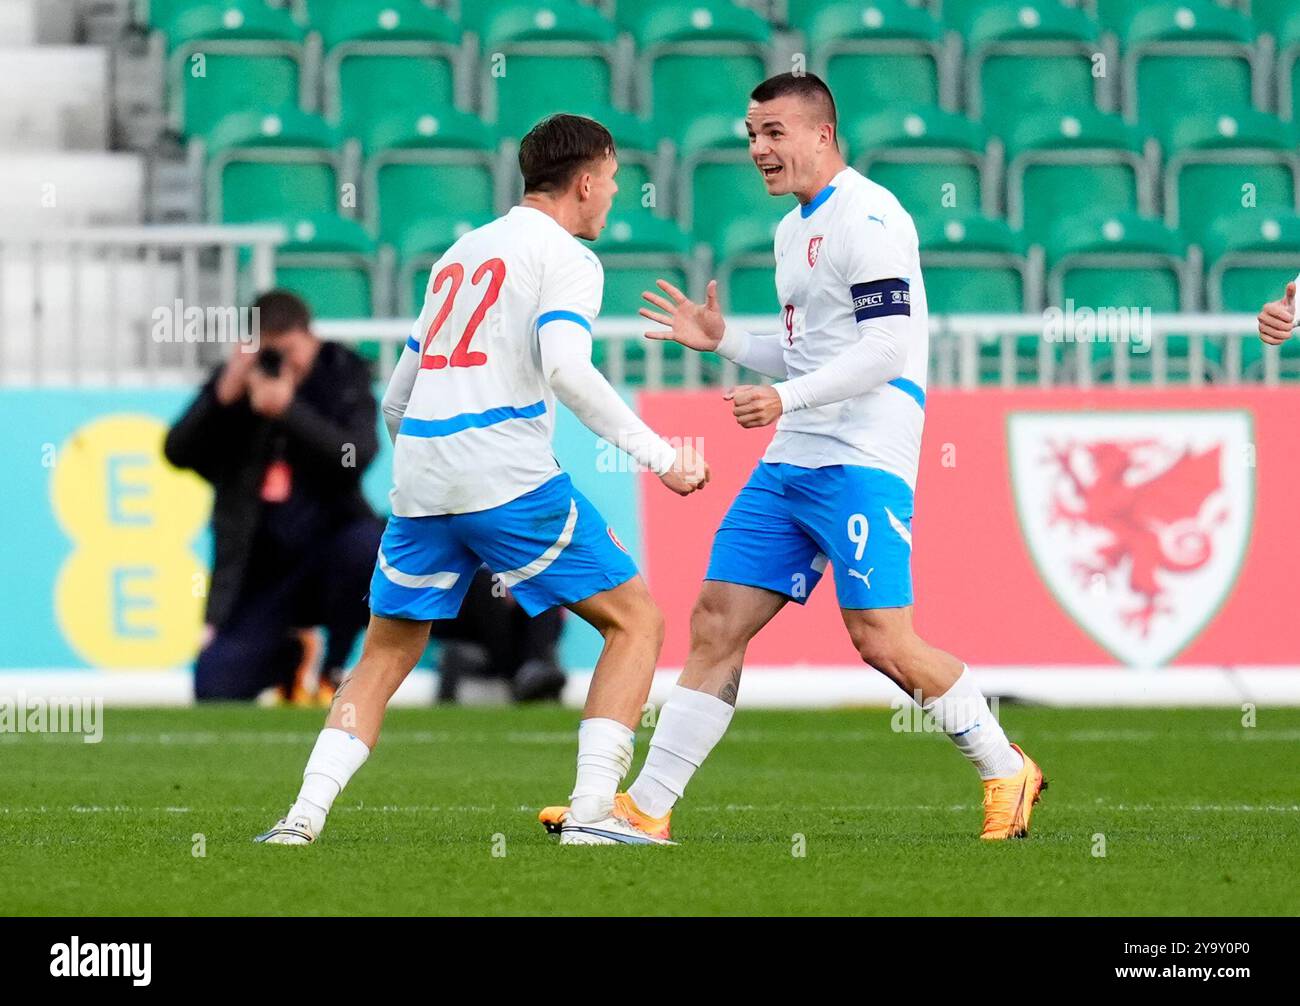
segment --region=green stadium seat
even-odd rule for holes
[[[388,314],[388,283],[376,243],[359,223],[333,214],[284,219],[288,240],[276,250],[276,286],[299,294],[310,305],[313,315],[323,318],[354,318]]]
[[[205,145],[206,162],[205,177],[208,219],[213,222],[242,223],[293,216],[337,213],[344,204],[342,185],[351,182],[351,145],[342,145],[336,131],[321,119],[291,106],[264,111],[231,114],[217,124]]]
[[[978,214],[997,215],[997,186],[987,133],[983,127],[959,115],[935,108],[920,107],[885,111],[848,126],[846,131],[854,167],[893,192],[912,216],[919,220],[928,217],[961,218]]]
[[[901,0],[882,0],[876,3],[838,2],[815,11],[807,25],[812,71],[825,79],[835,96],[840,121],[853,121],[888,107],[921,103],[953,106],[956,92],[956,50],[949,48],[942,25],[928,11],[904,4]]]
[[[1122,36],[1135,12],[1145,6],[1149,5],[1149,0],[1092,0],[1095,16],[1101,27]]]
[[[261,0],[228,0],[180,8],[161,26],[168,43],[166,71],[170,125],[179,135],[205,136],[227,115],[256,107],[295,105],[310,111],[316,83],[304,72],[305,65],[315,65],[316,36],[307,36],[287,11],[267,7]]]
[[[635,34],[641,24],[645,19],[656,16],[665,9],[678,9],[689,5],[690,0],[598,0],[592,0],[593,4],[607,10],[612,6],[612,17],[619,29]],[[469,0],[469,2],[492,2],[492,0]],[[705,0],[706,4],[718,0]],[[460,0],[463,4],[467,0]]]
[[[1277,77],[1277,106],[1281,117],[1289,121],[1295,121],[1300,107],[1300,72],[1297,68],[1300,64],[1300,7],[1296,7],[1278,26],[1275,37],[1278,52]]]
[[[484,119],[496,123],[502,135],[521,137],[541,118],[562,108],[577,113],[619,102],[625,89],[625,66],[630,56],[621,59],[617,28],[596,10],[565,0],[550,3],[508,5],[489,15],[482,28],[482,50],[491,56],[483,60],[481,74]]]
[[[458,104],[457,75],[468,76],[459,28],[443,13],[414,0],[386,0],[378,9],[365,5],[339,5],[320,27],[326,51],[323,78],[325,116],[349,135],[355,135],[376,117],[405,107],[426,108]]]
[[[759,219],[735,219],[724,231],[720,243],[721,259],[715,271],[719,301],[724,311],[733,316],[758,316],[769,324],[781,322],[783,308],[776,294],[774,259],[774,240],[779,218]],[[743,383],[758,384],[771,379],[764,375],[730,364],[712,354],[704,354],[705,373],[718,375],[719,383]]]
[[[936,10],[946,27],[964,36],[972,20],[987,4],[988,0],[928,0],[927,5],[931,10]]]
[[[771,28],[756,12],[713,0],[702,2],[652,8],[637,22],[636,35],[639,52],[637,78],[640,107],[662,133],[678,141],[684,138],[694,120],[708,115],[743,116],[753,87],[766,78]]]
[[[397,308],[399,316],[415,319],[421,311],[432,268],[437,261],[461,236],[491,221],[491,214],[465,214],[428,218],[418,221],[405,229],[400,244],[396,246],[399,265],[397,275]]]
[[[495,12],[502,8],[502,0],[454,0],[447,5],[456,16],[457,21],[463,30],[481,35],[483,27]],[[355,2],[355,0],[343,0],[343,2]]]
[[[168,24],[177,14],[201,5],[194,0],[133,0],[131,7],[132,18],[136,25],[161,28]],[[261,0],[266,7],[281,8],[292,11],[293,5],[290,0]],[[213,6],[210,2],[205,6]]]
[[[612,211],[614,215],[628,219],[644,216],[667,217],[671,215],[672,184],[672,148],[668,141],[660,138],[649,122],[622,110],[611,108],[592,108],[589,113],[608,128],[614,138],[619,166],[616,181],[618,188]]]
[[[1133,14],[1124,38],[1125,116],[1131,121],[1143,121],[1167,147],[1177,120],[1190,110],[1201,113],[1252,105],[1260,108],[1268,71],[1259,64],[1253,24],[1244,15],[1201,0],[1180,0],[1144,6]]]
[[[334,18],[344,8],[368,7],[373,10],[374,4],[370,2],[358,4],[356,0],[289,0],[296,16],[300,22],[318,29]]]
[[[447,107],[436,112],[400,110],[379,118],[361,138],[365,159],[363,179],[366,223],[380,241],[401,245],[405,229],[428,218],[455,215],[490,214],[501,208],[497,178],[498,148],[493,130],[475,117]]]
[[[1029,242],[1043,243],[1055,222],[1086,207],[1100,213],[1139,213],[1150,215],[1156,212],[1157,151],[1140,129],[1124,122],[1119,116],[1093,111],[1074,113],[1043,113],[1024,117],[1006,135],[1007,217],[1012,226],[1023,230]]]
[[[1228,113],[1185,117],[1175,125],[1165,172],[1165,215],[1167,224],[1181,231],[1190,242],[1202,243],[1209,227],[1216,217],[1238,215],[1249,198],[1251,207],[1261,212],[1279,211],[1289,213],[1296,210],[1300,196],[1300,159],[1296,129],[1272,116],[1247,107]]]
[[[946,27],[963,35],[968,33],[974,20],[991,6],[1005,2],[1005,0],[907,0],[917,6],[924,6],[935,12],[942,20]],[[1146,0],[1059,0],[1059,5],[1072,9],[1082,9],[1096,22],[1098,4],[1135,4],[1146,2]],[[1041,0],[1028,0],[1033,5]],[[1100,24],[1111,26],[1103,20]]]
[[[1010,314],[1035,313],[1041,309],[1042,263],[1040,250],[1026,248],[1025,238],[1002,221],[981,217],[946,220],[931,218],[917,228],[930,315],[959,314]],[[1037,336],[1018,336],[984,339],[978,343],[976,364],[980,383],[1015,384],[1035,379],[1038,371],[1036,362],[1044,344]]]
[[[750,158],[744,119],[716,115],[695,120],[682,141],[679,166],[676,177],[678,222],[683,230],[718,250],[726,227],[734,220],[742,218],[766,220],[778,219],[795,206],[793,197],[773,198],[768,196],[761,177]]]
[[[1286,26],[1300,10],[1293,0],[1248,0],[1244,7],[1261,32],[1268,32],[1278,36],[1284,33]]]
[[[1040,309],[1041,277],[1034,276],[1024,237],[1003,221],[984,217],[972,217],[961,219],[939,220],[931,219],[918,229],[929,310],[934,314],[970,313],[985,314],[1010,314],[1031,313]]]
[[[1287,283],[1294,281],[1300,268],[1300,215],[1242,211],[1235,216],[1218,219],[1206,234],[1205,251],[1207,267],[1207,307],[1213,312],[1240,312],[1255,316],[1262,304],[1280,298]],[[1252,328],[1237,341],[1240,348],[1240,372],[1249,377],[1257,377],[1264,369],[1265,347]],[[1300,339],[1293,338],[1280,347],[1280,374],[1286,380],[1300,380]],[[1229,358],[1226,368],[1231,375],[1236,371],[1233,363]],[[1228,338],[1227,354],[1233,353],[1233,338]]]
[[[719,263],[716,272],[719,302],[725,311],[750,315],[773,315],[783,308],[776,295],[775,277],[774,238],[781,217],[774,216],[766,219],[736,218],[723,230],[718,246]]]
[[[1156,219],[1126,213],[1101,216],[1087,215],[1061,220],[1047,241],[1048,303],[1083,322],[1087,319],[1077,313],[1084,309],[1108,314],[1096,316],[1101,324],[1112,318],[1107,337],[1091,342],[1063,343],[1068,368],[1080,380],[1086,358],[1093,379],[1112,380],[1124,366],[1136,381],[1164,376],[1186,376],[1191,370],[1191,349],[1187,336],[1168,336],[1164,363],[1140,340],[1140,315],[1133,314],[1149,308],[1153,314],[1196,310],[1198,280],[1194,260],[1181,236]],[[1217,345],[1206,345],[1202,376],[1217,370],[1220,355]],[[1126,337],[1114,312],[1121,312],[1129,326]]]
[[[607,317],[631,317],[645,304],[641,298],[642,291],[657,291],[655,279],[663,278],[696,299],[702,295],[703,262],[692,250],[691,239],[670,220],[640,215],[628,218],[612,216],[593,247],[604,267],[604,292],[600,315]],[[593,358],[615,383],[679,385],[691,377],[698,381],[701,357],[673,342],[661,342],[655,347],[647,345],[647,340],[637,337],[622,342],[621,350],[600,339],[594,345]],[[688,376],[687,366],[694,368]]]
[[[1064,7],[1053,0],[1008,0],[988,4],[972,15],[966,35],[966,93],[968,114],[996,135],[1005,135],[1024,115],[1045,111],[1083,113],[1097,109],[1108,97],[1099,91],[1111,78],[1094,76],[1093,56],[1100,51],[1097,25],[1081,10]]]

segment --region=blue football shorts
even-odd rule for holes
[[[561,473],[531,492],[496,507],[472,513],[412,517],[390,516],[380,547],[370,587],[370,610],[380,616],[417,620],[447,619],[457,615],[476,570],[484,564],[496,575],[530,616],[560,605],[573,603],[624,583],[637,574],[636,565],[594,506],[573,486],[568,474]]]
[[[910,565],[913,491],[900,477],[876,468],[842,465],[815,468],[760,462],[728,511],[716,533],[705,578],[764,588],[804,604],[829,564],[833,566],[839,606],[850,610],[909,606],[914,601]]]

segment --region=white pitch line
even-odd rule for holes
[[[225,732],[203,731],[116,734],[107,729],[103,738],[107,744],[175,746],[250,745],[308,745],[316,740],[318,732],[254,731]],[[573,745],[575,730],[514,732],[390,730],[381,735],[382,744],[458,745],[477,744]],[[846,731],[787,731],[738,728],[725,735],[729,743],[878,743],[917,733],[939,736],[939,731],[850,730]],[[1030,730],[1020,736],[1033,742],[1098,743],[1150,743],[1167,740],[1169,733],[1151,730],[1102,730]],[[1242,728],[1204,732],[1184,731],[1179,737],[1206,742],[1236,743],[1241,742],[1290,743],[1300,741],[1300,729]],[[21,741],[16,735],[0,735],[0,740]],[[81,735],[69,734],[69,741],[81,742]]]
[[[692,805],[688,811],[706,813],[836,813],[919,812],[965,812],[977,810],[981,804],[973,802],[944,805],[909,804],[799,805]],[[1300,813],[1300,804],[1196,804],[1174,805],[1144,804],[1053,804],[1053,809],[1065,811],[1084,811],[1102,814],[1115,812],[1130,813]],[[185,807],[147,807],[78,805],[53,807],[43,805],[28,807],[0,807],[0,814],[98,813],[122,814],[272,812],[272,807],[222,806],[201,810]],[[476,813],[534,813],[535,807],[500,807],[493,805],[358,805],[335,807],[334,813],[431,813],[435,814]]]

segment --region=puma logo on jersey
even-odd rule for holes
[[[847,572],[849,576],[857,578],[865,582],[868,589],[872,588],[869,579],[871,573],[874,572],[874,567],[867,569],[865,574],[861,573],[855,569],[849,568]]]

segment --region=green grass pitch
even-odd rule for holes
[[[1300,848],[1300,808],[1295,787],[1300,710],[1259,710],[1256,727],[1244,727],[1240,710],[1060,710],[1003,706],[1002,722],[1046,770],[1050,783],[1027,841],[980,844],[980,789],[975,775],[940,734],[893,732],[889,710],[814,712],[742,711],[676,813],[677,848],[560,848],[535,822],[538,807],[563,800],[572,781],[577,712],[558,708],[395,710],[375,753],[340,799],[321,841],[311,848],[271,848],[251,843],[290,803],[323,713],[241,707],[105,711],[103,743],[91,746],[69,736],[0,735],[0,914],[959,914],[1231,914],[1296,915],[1294,868]],[[638,766],[650,732],[639,732]]]

